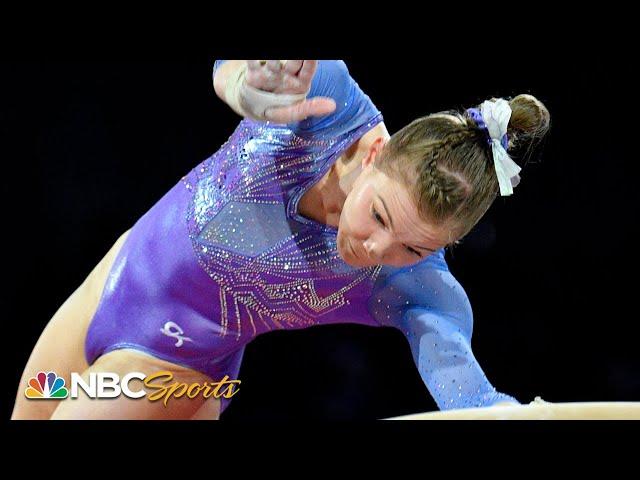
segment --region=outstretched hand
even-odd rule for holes
[[[247,85],[260,90],[276,94],[304,94],[309,91],[314,76],[317,68],[317,60],[248,60],[248,68],[246,78]],[[336,104],[333,99],[326,97],[315,97],[310,99],[306,99],[292,105],[280,107],[273,107],[266,110],[265,115],[267,120],[277,123],[289,123],[303,120],[311,116],[323,116],[333,112],[336,108]]]

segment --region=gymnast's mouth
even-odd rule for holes
[[[349,242],[349,246],[354,257],[358,259],[358,260],[365,261],[365,262],[368,261],[368,258],[364,258],[363,256],[358,255],[355,249],[350,241]]]
[[[359,259],[359,257],[356,253],[350,240],[349,240],[348,244],[352,254],[354,257]]]

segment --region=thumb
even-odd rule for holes
[[[278,123],[289,123],[303,120],[311,116],[321,116],[326,115],[332,112],[336,109],[336,104],[334,100],[330,98],[320,97],[316,97],[290,106],[270,108],[265,111],[265,119]]]
[[[307,110],[309,116],[322,116],[327,115],[335,111],[337,106],[335,101],[331,98],[325,97],[316,97],[307,100],[308,104],[308,112]]]

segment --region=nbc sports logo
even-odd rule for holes
[[[29,381],[29,386],[26,388],[25,393],[26,397],[30,399],[40,399],[44,400],[51,399],[62,399],[67,398],[69,393],[65,385],[65,380],[60,377],[59,378],[55,372],[44,373],[46,372],[39,372],[36,377],[32,377]]]
[[[173,373],[168,371],[162,371],[149,375],[139,372],[130,372],[121,378],[118,374],[111,372],[91,372],[86,379],[76,372],[71,372],[70,386],[68,390],[65,386],[65,380],[54,372],[47,372],[41,371],[28,381],[28,386],[24,392],[26,397],[31,400],[62,399],[77,399],[81,390],[85,393],[88,398],[95,399],[115,398],[123,395],[132,399],[137,399],[147,396],[149,400],[154,402],[160,400],[166,406],[171,397],[179,398],[183,396],[192,399],[201,394],[205,398],[214,397],[218,399],[222,397],[230,398],[237,393],[238,389],[234,389],[240,380],[229,380],[228,374],[218,382],[206,382],[202,384],[195,383],[189,384],[175,381],[171,383],[173,379]],[[150,392],[144,389],[132,390],[129,383],[133,380],[141,381]],[[227,387],[224,391],[220,391],[223,387]]]

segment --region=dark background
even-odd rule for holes
[[[488,98],[531,93],[546,104],[552,115],[551,133],[521,173],[522,181],[510,198],[499,198],[471,234],[447,258],[451,270],[467,291],[475,312],[473,351],[496,388],[526,403],[538,396],[550,402],[640,401],[640,357],[637,346],[636,282],[638,202],[635,175],[637,125],[633,90],[627,90],[627,63],[601,54],[576,52],[551,59],[546,55],[513,57],[500,68],[484,68],[481,59],[410,62],[381,62],[375,57],[344,58],[352,75],[381,111],[391,134],[418,116],[447,109],[472,107]],[[0,61],[0,157],[4,171],[2,186],[4,221],[3,345],[8,346],[9,368],[3,400],[9,417],[21,372],[45,324],[119,237],[189,170],[216,151],[232,132],[240,119],[215,96],[210,78],[214,57],[145,60],[143,55],[133,59],[53,59]],[[248,345],[240,375],[242,387],[222,419],[373,419],[432,410],[438,408],[420,379],[404,337],[397,330],[345,324],[265,334]]]

